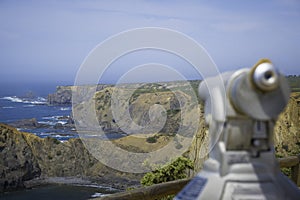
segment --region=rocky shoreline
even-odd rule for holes
[[[130,180],[125,178],[113,177],[104,177],[100,178],[86,177],[39,177],[31,180],[25,181],[24,182],[24,188],[22,189],[29,189],[34,188],[41,187],[54,184],[65,185],[74,185],[90,187],[99,187],[104,188],[102,187],[111,188],[120,191],[124,191],[129,188],[141,187],[140,186],[140,182],[137,180]]]
[[[50,128],[64,130],[75,131],[75,125],[73,120],[71,116],[63,116],[58,119],[67,121],[64,124],[59,122],[53,125],[46,124],[38,122],[36,118],[26,119],[24,119],[8,123],[8,125],[18,129],[27,129],[32,130],[40,128]]]
[[[72,102],[72,90],[77,89],[78,86],[57,86],[56,89],[55,93],[51,94],[48,95],[47,100],[48,105],[70,105]],[[96,91],[99,91],[104,89],[105,88],[110,87],[113,85],[105,84],[98,84],[96,87]],[[83,86],[86,87],[95,87],[93,86]]]
[[[104,165],[94,158],[87,150],[80,139],[73,138],[63,142],[51,137],[41,138],[29,133],[20,132],[15,128],[22,129],[52,128],[58,131],[67,129],[74,130],[75,126],[72,117],[63,116],[67,123],[63,124],[48,125],[40,123],[35,119],[26,119],[14,122],[9,125],[0,124],[0,192],[11,191],[18,189],[36,187],[51,184],[85,184],[106,185],[120,190],[124,190],[129,187],[138,186],[142,174],[132,174],[120,172],[110,168]],[[275,130],[274,136],[275,148],[278,155],[283,157],[299,150],[300,139],[299,135],[300,131],[300,123],[299,92],[291,97],[289,104],[286,109],[279,117]],[[136,111],[135,120],[140,124],[145,124],[149,119],[145,117],[148,112],[148,107],[158,102],[166,107],[168,120],[163,130],[167,133],[171,133],[176,132],[177,122],[180,118],[178,103],[169,91],[157,91],[157,89],[150,88],[153,95],[146,93],[141,90],[135,98],[131,99],[131,111]],[[104,85],[95,95],[98,120],[100,125],[105,132],[118,131],[119,129],[114,121],[110,108],[110,101],[104,101],[111,96],[113,88]],[[205,157],[200,159],[199,153],[206,153],[206,150],[201,149],[207,141],[208,136],[204,120],[200,120],[199,130],[186,154],[194,163],[195,167],[195,171],[189,172],[192,177],[196,172],[202,168]],[[49,104],[59,103],[52,99],[59,98],[59,95],[70,95],[70,93],[63,93],[64,87],[59,87],[60,92],[55,93],[57,97],[48,99]],[[64,97],[63,105],[71,102],[70,98]]]
[[[100,184],[108,184],[120,189],[128,187],[132,185],[137,185],[142,175],[129,174],[123,173],[107,167],[94,158],[85,148],[80,139],[71,139],[66,142],[62,143],[56,139],[48,137],[43,139],[29,133],[21,132],[14,128],[4,124],[0,124],[0,192],[11,191],[24,188],[53,183],[74,184],[80,184],[84,181]]]

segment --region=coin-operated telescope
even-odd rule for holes
[[[229,199],[236,200],[295,199],[300,199],[300,191],[295,184],[280,172],[279,166],[274,155],[273,136],[274,126],[278,116],[283,110],[288,103],[290,92],[287,82],[284,76],[278,72],[270,61],[266,59],[261,59],[252,69],[243,69],[233,72],[228,72],[215,77],[204,80],[199,87],[199,93],[201,98],[205,103],[205,119],[209,127],[211,152],[209,154],[209,159],[204,163],[203,170],[174,198],[177,200],[207,199],[208,200],[225,200]]]

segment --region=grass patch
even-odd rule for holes
[[[170,141],[173,137],[161,135],[153,135],[149,137],[145,137],[145,135],[141,134],[143,135],[131,135],[114,140],[112,142],[121,148],[132,152],[138,152],[136,153],[143,152],[152,152],[162,148],[170,142]],[[147,141],[147,139],[153,137],[156,139],[150,139],[150,141],[152,141],[156,140],[156,141],[152,143]]]
[[[156,143],[157,141],[157,137],[155,136],[151,136],[153,137],[149,137],[145,140],[149,143]]]

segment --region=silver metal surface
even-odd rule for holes
[[[237,199],[273,199],[289,199],[293,200],[300,199],[300,191],[297,186],[281,173],[277,162],[274,155],[273,134],[274,126],[278,116],[284,109],[288,102],[290,93],[289,87],[284,75],[280,74],[268,59],[263,59],[250,69],[244,69],[233,72],[227,72],[217,77],[213,77],[203,81],[199,87],[199,95],[205,103],[205,117],[209,127],[211,151],[209,153],[209,158],[204,164],[203,169],[190,184],[179,193],[175,198],[176,200],[183,199],[188,200],[201,199],[216,199],[220,200]]]
[[[261,90],[265,92],[271,91],[275,89],[279,86],[279,75],[278,71],[274,68],[273,64],[266,62],[260,64],[254,69],[253,76],[253,81],[256,86]]]

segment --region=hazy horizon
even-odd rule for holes
[[[190,37],[205,48],[221,72],[234,70],[244,67],[251,67],[261,58],[268,58],[286,75],[300,75],[300,36],[300,2],[296,0],[250,1],[240,1],[236,0],[224,1],[156,1],[118,1],[71,1],[67,0],[59,1],[14,1],[2,0],[0,4],[0,48],[1,69],[0,80],[1,84],[20,82],[25,83],[31,82],[42,83],[73,84],[81,64],[93,49],[108,38],[121,32],[131,29],[147,27],[157,27],[166,28],[181,32]],[[125,73],[136,66],[149,63],[160,63],[174,68],[189,80],[202,78],[190,65],[178,57],[157,51],[142,51],[126,55],[114,62],[101,81],[105,83],[115,83]],[[143,71],[131,78],[138,80],[143,76],[145,81],[151,81],[154,75],[148,76]],[[165,80],[171,79],[168,73],[160,73],[160,79]]]

